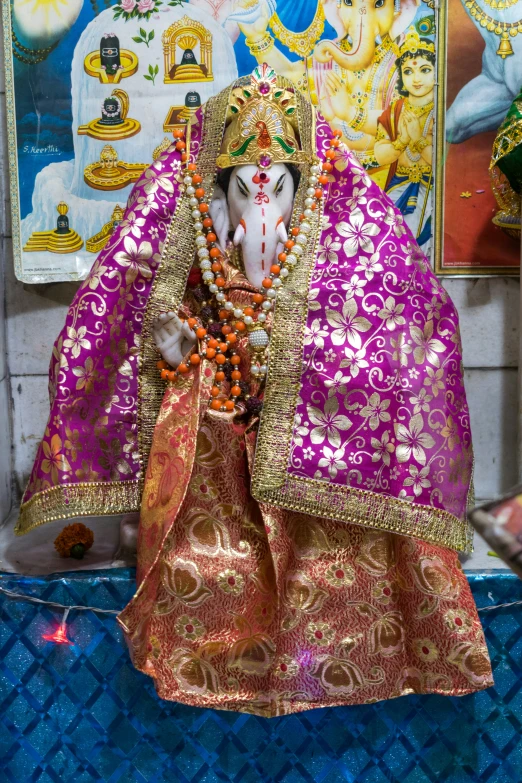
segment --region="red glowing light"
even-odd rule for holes
[[[73,643],[68,639],[65,624],[63,624],[58,627],[54,633],[50,634],[43,634],[42,637],[44,640],[53,642],[59,644],[67,644],[72,645]]]

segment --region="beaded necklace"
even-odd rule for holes
[[[309,221],[324,195],[324,187],[328,181],[328,174],[333,168],[331,161],[339,144],[340,131],[335,131],[323,163],[316,162],[311,167],[303,214],[299,217],[299,225],[291,228],[288,239],[258,291],[252,295],[252,305],[237,308],[227,297],[223,272],[223,253],[217,242],[205,190],[202,186],[202,176],[198,173],[196,164],[187,162],[184,180],[185,194],[188,198],[194,223],[196,251],[203,281],[219,307],[220,339],[214,336],[193,316],[186,321],[199,341],[199,351],[192,353],[187,362],[181,362],[175,370],[170,369],[164,360],[157,362],[162,378],[174,383],[180,375],[185,375],[203,359],[214,361],[217,366],[209,404],[213,411],[234,411],[242,392],[240,385],[242,375],[239,365],[241,360],[236,348],[239,338],[248,335],[248,345],[253,355],[250,373],[255,378],[261,380],[265,377],[268,369],[265,359],[270,338],[263,325],[274,306],[278,289],[304,252],[312,227]],[[182,162],[188,161],[183,130],[176,129],[173,134],[178,140],[175,146],[182,156]],[[223,385],[226,379],[225,366],[228,362],[232,366],[230,391],[228,395]]]

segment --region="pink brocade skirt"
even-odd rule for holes
[[[239,711],[270,717],[321,707],[369,703],[413,693],[465,694],[492,686],[491,666],[475,604],[455,552],[422,541],[261,505],[250,496],[247,452],[254,445],[241,427],[207,414],[199,430],[195,461],[185,496],[156,563],[133,600],[119,616],[136,667],[153,678],[159,697],[195,706]]]

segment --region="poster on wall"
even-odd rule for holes
[[[435,245],[435,272],[445,275],[468,275],[491,274],[518,275],[520,266],[520,217],[506,218],[495,200],[488,171],[496,132],[522,85],[522,4],[515,0],[448,0],[445,115],[445,143],[440,157],[442,174],[437,194]]]
[[[444,13],[430,0],[70,0],[66,3],[44,0],[3,0],[6,61],[14,256],[17,277],[29,283],[83,279],[121,219],[132,186],[173,141],[172,131],[184,125],[199,106],[238,76],[249,74],[258,62],[267,62],[310,96],[343,139],[402,212],[414,235],[441,274],[463,273],[462,260],[443,227],[442,216],[452,214],[452,185],[465,181],[457,167],[443,178],[445,147],[441,132],[445,103],[437,84],[444,83]],[[336,176],[342,177],[348,161],[342,150],[335,162]],[[458,206],[472,207],[479,197],[475,192],[467,204],[458,194]],[[333,264],[336,258],[335,240],[325,251]],[[492,224],[495,232],[508,246],[513,240]],[[130,229],[139,246],[141,229],[137,223]],[[155,183],[151,181],[148,194],[153,209]],[[447,247],[457,261],[446,264]],[[363,182],[354,197],[364,199]],[[469,262],[474,274],[483,270]]]

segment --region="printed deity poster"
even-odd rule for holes
[[[450,0],[448,98],[444,99],[445,62],[445,8],[436,11],[434,0],[188,0],[69,0],[65,3],[42,0],[4,0],[13,231],[16,275],[27,282],[83,279],[121,219],[131,189],[150,163],[173,142],[172,131],[185,125],[199,105],[263,61],[290,79],[296,89],[305,91],[378,183],[387,191],[439,273],[479,273],[495,263],[497,271],[508,271],[518,265],[518,242],[494,222],[495,206],[487,178],[487,146],[511,100],[509,91],[481,93],[483,119],[462,132],[454,119],[444,139],[444,108],[452,102],[448,116],[458,116],[458,107],[469,113],[469,94],[460,95],[467,88],[480,91],[480,84],[469,81],[472,70],[457,68],[453,29],[461,23],[479,56],[489,34],[498,48],[499,36],[484,30],[472,15],[479,0]],[[493,62],[501,71],[515,62],[516,56],[494,54]],[[340,152],[335,164],[340,176],[346,165],[346,153]],[[335,241],[325,251],[335,264]],[[155,192],[151,182],[148,196],[153,209]],[[139,225],[134,225],[135,240],[141,239]],[[511,36],[512,47],[518,48],[518,38]]]

